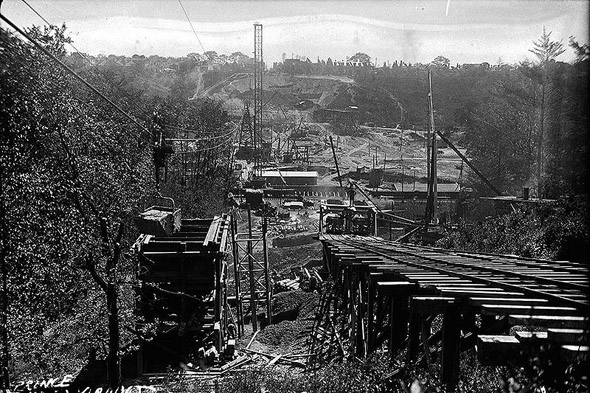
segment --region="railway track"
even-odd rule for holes
[[[319,362],[334,357],[365,356],[378,350],[388,350],[393,357],[403,351],[409,362],[428,358],[433,344],[441,342],[442,381],[450,385],[457,383],[460,352],[477,344],[478,358],[483,364],[503,364],[522,361],[542,345],[551,348],[555,363],[588,362],[588,317],[590,310],[588,295],[588,270],[585,264],[566,261],[551,261],[513,256],[456,252],[431,247],[401,244],[370,236],[322,235],[325,267],[334,283],[333,289],[325,293],[314,328],[312,348]],[[433,328],[432,323],[438,315],[443,328]],[[420,358],[420,346],[424,347],[424,355]]]

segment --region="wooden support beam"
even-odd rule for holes
[[[431,331],[432,318],[422,318],[421,325],[420,333],[424,354],[427,364],[429,370],[431,367],[431,361],[429,341],[430,337]]]
[[[367,339],[367,350],[368,354],[372,353],[373,349],[374,334],[375,326],[374,328],[375,314],[375,293],[376,291],[375,284],[371,282],[370,273],[368,277],[367,292],[367,331],[366,335]]]
[[[493,366],[498,365],[506,365],[509,358],[512,361],[516,360],[515,356],[520,353],[521,343],[516,337],[509,335],[479,335],[477,342],[477,354],[479,362],[483,365],[489,365]]]
[[[416,283],[412,283],[405,281],[386,281],[384,282],[380,281],[376,283],[379,291],[385,294],[389,294],[393,295],[398,294],[404,292],[408,293],[412,289],[416,289],[417,287]]]
[[[457,297],[463,297],[467,298],[472,297],[498,297],[503,298],[511,296],[520,297],[520,296],[524,297],[524,294],[520,292],[510,292],[497,289],[489,287],[489,289],[475,288],[466,289],[468,288],[447,287],[443,287],[438,289],[442,296]]]
[[[443,313],[447,310],[447,308],[455,302],[455,299],[451,297],[439,297],[433,296],[429,297],[425,296],[413,296],[410,301],[412,312],[425,315],[435,315]]]
[[[549,328],[547,331],[547,338],[558,343],[567,344],[586,344],[589,342],[588,331],[583,329],[561,328]]]
[[[481,304],[481,311],[483,315],[504,315],[517,313],[525,315],[544,315],[563,316],[580,314],[576,308],[570,307],[551,306],[509,305]]]
[[[442,357],[442,374],[441,381],[448,386],[450,390],[454,389],[458,381],[459,371],[459,366],[461,323],[461,317],[458,305],[452,305],[445,312],[443,322]]]
[[[526,330],[524,331],[517,331],[514,333],[516,338],[520,341],[523,342],[534,340],[544,340],[548,338],[548,336],[547,332],[543,331],[530,331]]]
[[[584,360],[588,362],[590,358],[590,346],[584,345],[562,345],[560,349],[560,356],[563,360],[571,363],[579,361]]]
[[[420,338],[423,316],[415,311],[412,306],[411,310],[409,327],[408,336],[409,340],[408,347],[408,355],[407,359],[408,363],[412,363],[417,357],[419,349],[420,343]]]
[[[389,325],[386,326],[384,322],[388,312],[389,312],[389,303],[386,299],[386,297],[382,292],[377,291],[376,307],[376,311],[375,320],[371,342],[371,346],[370,351],[373,351],[381,346],[385,339],[388,335],[389,329]]]
[[[391,335],[390,339],[391,341],[390,345],[393,350],[396,350],[401,348],[406,338],[408,329],[409,310],[408,303],[408,295],[393,296],[391,307]]]
[[[518,296],[516,297],[509,297],[505,298],[501,297],[471,297],[468,299],[468,303],[473,306],[485,304],[505,304],[528,305],[541,305],[546,304],[549,302],[547,299],[535,298],[527,298]]]
[[[540,326],[554,328],[565,328],[584,329],[588,323],[588,318],[576,316],[566,316],[544,315],[522,315],[509,315],[509,325],[527,325]]]

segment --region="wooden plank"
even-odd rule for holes
[[[506,365],[506,359],[516,360],[513,357],[520,352],[521,343],[516,337],[509,335],[479,335],[477,339],[477,354],[479,362],[483,365]]]
[[[515,335],[519,341],[523,342],[529,340],[527,341],[534,340],[543,340],[547,339],[548,335],[546,331],[517,331],[516,330]]]
[[[443,288],[446,290],[451,290],[449,291],[457,290],[461,291],[482,292],[491,292],[489,291],[498,292],[502,292],[503,290],[504,289],[487,286],[485,284],[481,284],[469,285],[462,286],[458,284],[458,285],[454,286],[450,286]]]
[[[587,344],[589,340],[588,339],[588,331],[583,329],[561,328],[550,328],[547,330],[548,338],[551,340],[559,343],[568,344]]]
[[[465,285],[469,285],[478,287],[485,286],[485,284],[475,283],[471,280],[459,279],[442,279],[438,280],[426,279],[417,279],[406,276],[408,280],[415,281],[419,282],[420,284],[437,285],[442,285],[451,286],[456,285],[460,286]]]
[[[563,360],[570,362],[579,361],[582,359],[588,360],[590,356],[590,347],[586,345],[562,345],[560,348],[560,354]]]
[[[383,293],[389,294],[392,293],[407,292],[414,288],[417,288],[416,284],[405,281],[378,281],[377,284],[378,289]]]
[[[471,282],[467,281],[466,283],[452,282],[418,282],[422,286],[432,286],[437,287],[454,289],[458,288],[462,288],[480,290],[489,290],[489,286],[485,284]]]
[[[277,355],[268,362],[267,365],[268,366],[274,365],[282,356],[282,355],[278,354],[280,355]]]
[[[547,299],[536,298],[514,297],[472,297],[468,299],[468,303],[473,306],[484,304],[537,304],[541,305],[550,303]]]
[[[483,304],[479,307],[481,307],[482,314],[491,315],[502,315],[514,313],[530,315],[575,315],[580,313],[576,308],[570,307],[551,306],[509,305]]]
[[[455,302],[455,298],[449,297],[435,297],[419,296],[415,296],[410,298],[410,307],[413,312],[424,315],[435,315],[439,314],[444,313],[449,306]]]
[[[553,328],[583,328],[587,325],[588,319],[583,317],[575,316],[566,316],[544,315],[537,315],[533,316],[529,315],[522,315],[519,314],[515,315],[509,315],[509,325],[531,325],[548,327]]]
[[[524,294],[519,292],[511,292],[503,291],[499,289],[493,290],[468,291],[464,289],[452,288],[448,288],[444,287],[439,289],[439,291],[443,296],[458,297],[471,297],[475,296],[488,297],[496,296],[500,298],[510,296],[524,296]]]

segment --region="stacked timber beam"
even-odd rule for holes
[[[566,365],[572,362],[588,362],[588,271],[585,265],[573,262],[540,260],[510,256],[464,253],[434,248],[396,243],[370,236],[322,235],[325,268],[334,283],[334,289],[325,296],[313,333],[316,353],[363,357],[378,350],[386,350],[396,357],[403,349],[408,362],[424,361],[430,364],[433,343],[441,342],[442,382],[453,387],[458,381],[460,352],[477,344],[478,358],[483,364],[502,365],[524,361],[541,346],[551,348],[554,364]],[[442,329],[435,331],[432,326],[435,319],[442,320]],[[329,344],[335,347],[332,351],[321,347]]]
[[[139,260],[139,277],[143,284],[140,292],[137,310],[147,324],[156,324],[156,333],[154,339],[142,343],[142,347],[138,355],[138,375],[163,371],[169,366],[175,366],[180,363],[195,363],[204,361],[204,351],[215,349],[218,354],[228,351],[227,328],[227,296],[226,292],[227,266],[226,248],[229,234],[229,217],[224,215],[210,219],[182,219],[180,229],[169,236],[142,235],[136,244]]]

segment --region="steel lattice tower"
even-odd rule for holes
[[[240,131],[239,148],[253,148],[255,144],[254,133],[252,126],[252,121],[248,104],[246,104],[244,110],[240,124]]]
[[[262,46],[262,24],[256,23],[254,25],[254,142],[255,156],[259,165],[261,164],[260,160],[262,156],[262,146],[263,142],[262,133],[262,77],[264,69]]]

